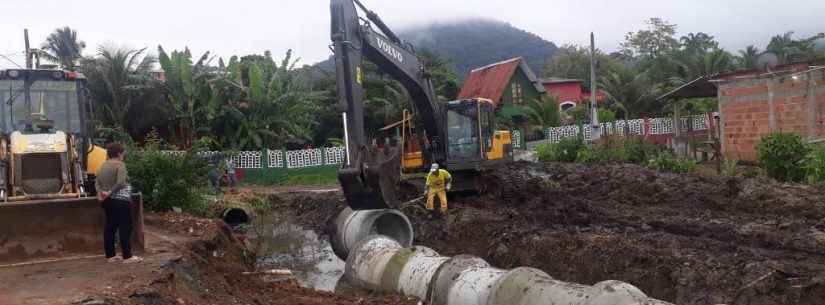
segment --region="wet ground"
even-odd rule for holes
[[[301,227],[278,215],[269,215],[260,217],[263,221],[256,221],[247,232],[248,238],[259,247],[256,265],[256,270],[287,269],[291,271],[300,285],[309,288],[322,291],[334,292],[344,273],[345,262],[335,256],[327,237],[322,238],[313,230]]]
[[[450,215],[442,219],[431,219],[418,204],[402,208],[414,223],[417,244],[428,246],[445,255],[468,254],[479,256],[499,267],[531,266],[544,270],[557,279],[588,284],[610,279],[624,281],[637,286],[652,297],[679,304],[694,305],[707,304],[752,305],[794,304],[821,305],[825,299],[825,188],[778,183],[761,178],[751,179],[656,173],[634,165],[612,164],[586,165],[517,163],[485,175],[494,192],[483,196],[453,197],[450,206]],[[289,214],[304,227],[323,232],[326,222],[344,206],[340,194],[280,194],[272,197],[274,208]]]

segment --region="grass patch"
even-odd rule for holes
[[[293,186],[299,185],[304,186],[331,185],[338,184],[337,172],[340,166],[335,165],[321,166],[292,169],[275,169],[271,168],[263,169],[247,169],[243,183],[250,185],[270,185]]]

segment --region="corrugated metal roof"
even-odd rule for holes
[[[516,70],[520,67],[527,77],[533,84],[535,89],[540,93],[546,92],[542,84],[520,56],[518,57],[472,70],[465,82],[459,95],[458,99],[481,98],[486,98],[491,100],[497,105],[506,89]]]
[[[458,97],[459,99],[480,98],[486,98],[491,100],[496,104],[500,101],[503,94],[506,89],[508,84],[520,62],[521,58],[515,58],[509,60],[497,63],[480,68],[472,70],[465,82]]]

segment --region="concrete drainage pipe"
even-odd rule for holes
[[[355,244],[371,235],[384,235],[397,241],[402,247],[408,247],[412,245],[413,237],[413,229],[410,221],[404,214],[397,210],[389,209],[354,211],[348,207],[338,214],[332,225],[331,244],[334,253],[343,260],[347,259],[348,255]]]
[[[424,247],[405,247],[393,238],[380,235],[370,235],[349,247],[345,276],[353,284],[373,290],[390,291],[417,297],[435,305],[501,305],[505,304],[520,305],[555,304],[576,305],[673,305],[666,302],[649,298],[637,288],[629,284],[617,281],[605,281],[592,286],[583,285],[555,280],[544,272],[533,268],[519,268],[508,270],[493,268],[480,258],[462,255],[450,258],[441,256],[431,249]]]

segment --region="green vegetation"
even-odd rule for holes
[[[769,135],[763,136],[757,147],[757,157],[760,167],[766,170],[768,176],[780,181],[797,182],[801,182],[805,177],[805,159],[810,150],[799,135],[791,133],[774,133]]]
[[[680,173],[690,173],[694,172],[698,169],[698,165],[696,161],[688,159],[682,159],[675,157],[671,152],[662,152],[648,162],[648,167],[654,170],[665,172]]]
[[[721,171],[721,175],[729,177],[733,177],[736,176],[737,170],[737,165],[738,161],[736,160],[725,160],[722,164]]]
[[[556,143],[550,144],[550,143],[537,146],[537,155],[539,160],[543,162],[574,162],[577,160],[580,150],[587,149],[586,143],[584,141],[581,137],[572,137],[563,139]]]
[[[806,157],[804,168],[806,177],[805,178],[806,182],[810,184],[820,184],[825,182],[825,148],[817,147],[812,149],[810,153]]]
[[[145,206],[149,211],[169,211],[174,207],[178,207],[187,212],[197,215],[205,215],[208,211],[207,201],[203,196],[207,184],[206,175],[210,167],[209,160],[199,155],[197,151],[192,150],[182,154],[170,154],[160,151],[160,140],[155,133],[147,137],[147,143],[141,151],[130,149],[125,160],[129,171],[130,182],[134,187],[142,192]]]

